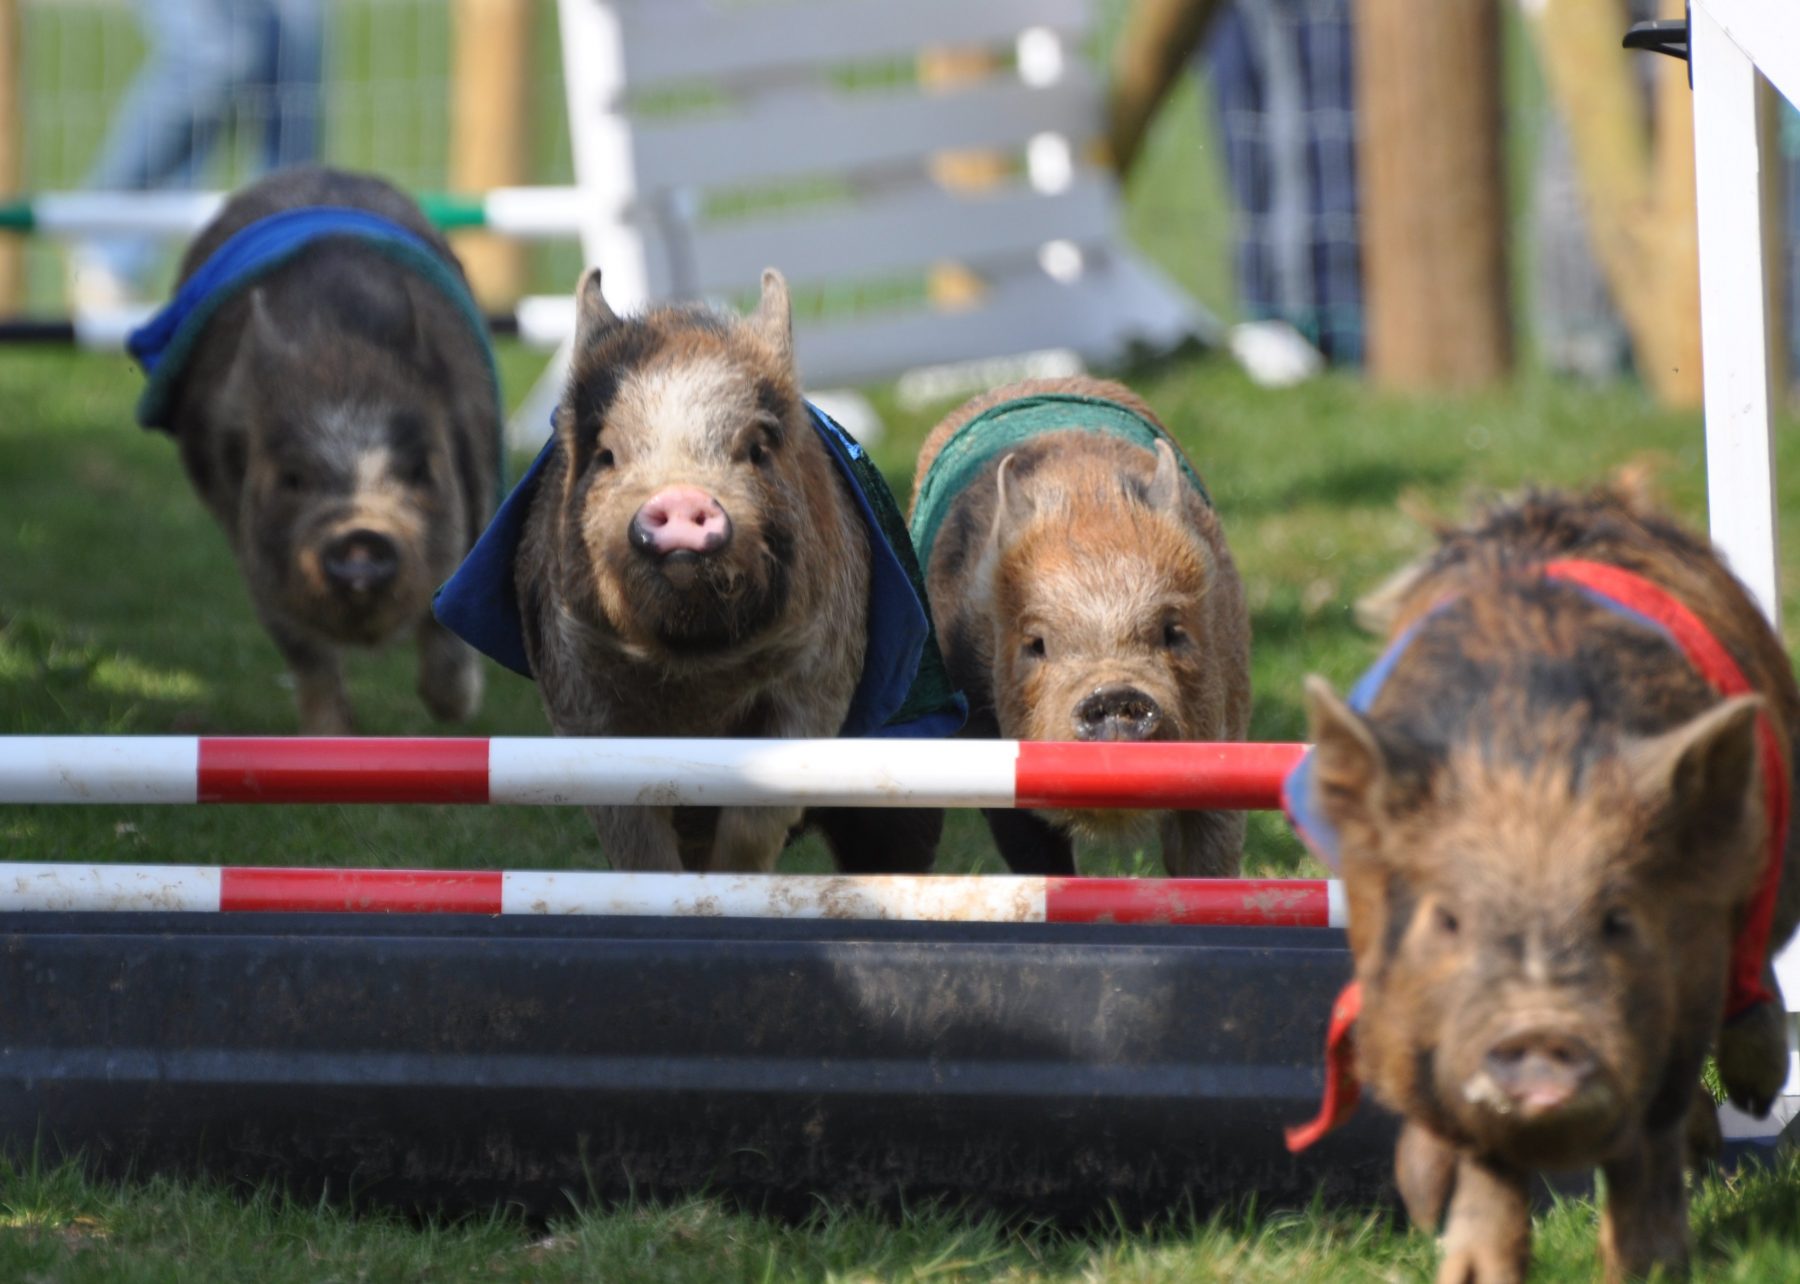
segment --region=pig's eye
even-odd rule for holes
[[[278,485],[281,490],[288,493],[297,493],[303,490],[305,486],[305,479],[299,472],[293,469],[283,469],[279,475],[278,480]]]
[[[1034,659],[1043,659],[1046,655],[1046,646],[1043,637],[1031,637],[1027,641],[1023,649],[1026,657]]]
[[[425,486],[431,479],[430,460],[425,457],[420,457],[410,465],[406,474],[406,480],[408,484],[416,486]]]
[[[1171,622],[1164,623],[1162,643],[1166,649],[1177,649],[1187,644],[1190,639],[1186,630],[1179,623]]]
[[[1606,912],[1601,922],[1602,936],[1610,942],[1623,942],[1633,935],[1633,925],[1631,917],[1628,912],[1620,908],[1615,908]]]
[[[1434,906],[1433,917],[1433,925],[1439,933],[1445,936],[1453,937],[1458,934],[1460,926],[1457,916],[1450,910],[1442,905]]]
[[[615,460],[613,452],[602,448],[595,457],[595,462],[598,467],[608,469],[614,466]]]
[[[760,466],[766,462],[769,457],[769,451],[761,440],[753,440],[748,449],[748,460],[752,465]]]

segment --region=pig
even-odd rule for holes
[[[1357,1073],[1374,1097],[1403,1116],[1395,1174],[1405,1206],[1419,1226],[1444,1229],[1440,1281],[1491,1283],[1523,1279],[1531,1253],[1527,1181],[1532,1171],[1600,1167],[1607,1181],[1599,1244],[1609,1280],[1685,1266],[1689,1249],[1682,1167],[1689,1146],[1718,1134],[1711,1098],[1696,1087],[1710,1048],[1732,1101],[1765,1114],[1786,1075],[1784,1004],[1769,960],[1800,917],[1782,812],[1800,695],[1782,646],[1746,591],[1706,543],[1658,512],[1642,493],[1614,485],[1583,492],[1535,491],[1496,505],[1465,526],[1442,530],[1435,548],[1364,605],[1398,639],[1349,704],[1316,676],[1305,687],[1315,752],[1289,788],[1309,824],[1331,837],[1347,889],[1350,943],[1362,1005],[1352,1038]],[[1741,691],[1702,670],[1670,621],[1686,610],[1741,670]],[[1723,1027],[1729,985],[1747,971],[1751,998]],[[1766,941],[1747,928],[1759,903],[1772,915]]]
[[[437,274],[435,282],[353,235],[317,239],[220,300],[185,359],[152,375],[164,403],[146,421],[174,435],[191,485],[229,538],[256,612],[292,674],[301,732],[311,735],[348,735],[354,722],[339,663],[344,648],[375,648],[409,634],[418,648],[418,695],[438,720],[465,720],[481,702],[482,675],[477,654],[431,618],[431,593],[466,553],[494,510],[498,477],[500,406],[485,335],[476,331],[460,265],[413,201],[380,179],[326,169],[281,170],[234,195],[188,248],[179,270],[184,285],[235,235],[271,216],[323,206],[377,214],[419,239]]]
[[[701,306],[666,306],[624,318],[612,312],[595,268],[579,282],[571,371],[548,448],[503,510],[503,522],[524,504],[511,571],[524,659],[558,735],[626,737],[832,737],[844,729],[870,647],[872,532],[799,390],[787,283],[777,271],[764,273],[759,307],[746,319]],[[763,872],[773,868],[791,833],[807,822],[820,826],[841,868],[856,872],[925,872],[932,866],[942,822],[942,811],[817,809],[808,817],[796,806],[706,808],[642,805],[589,808],[604,851],[618,870]]]
[[[975,398],[948,416],[929,435],[917,464],[911,509],[913,530],[952,680],[970,701],[966,735],[991,738],[1093,741],[1242,740],[1250,719],[1249,628],[1244,593],[1217,513],[1147,404],[1116,382],[1075,377],[1020,382]],[[1245,827],[1243,813],[1184,811],[1153,813],[1095,809],[1062,811],[988,810],[986,817],[999,852],[1014,873],[1073,875],[1075,839],[1126,839],[1153,828],[1160,832],[1163,866],[1176,876],[1230,876],[1239,870]],[[1093,429],[1094,414],[1138,427],[1135,440]],[[1007,434],[1004,450],[982,443],[990,425]],[[1023,428],[1007,418],[1022,406],[1034,416]],[[940,460],[963,460],[936,477]]]

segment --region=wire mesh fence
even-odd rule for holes
[[[28,192],[83,188],[236,187],[272,162],[310,159],[379,173],[411,191],[445,191],[450,185],[453,7],[439,0],[20,0],[23,187]],[[526,167],[530,183],[561,184],[571,180],[560,61],[552,6],[533,4]],[[27,254],[27,305],[54,311],[66,305],[71,273],[63,248],[34,241]],[[579,255],[572,245],[534,248],[528,280],[535,287],[563,289],[578,270]],[[156,291],[164,286],[173,253],[165,246],[142,274]],[[166,45],[176,77],[158,79],[155,66]]]

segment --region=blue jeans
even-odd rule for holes
[[[1240,310],[1247,319],[1279,318],[1292,324],[1334,361],[1355,364],[1362,360],[1364,328],[1356,171],[1351,0],[1236,0],[1220,12],[1204,48],[1204,64],[1218,119],[1235,218],[1235,266]]]
[[[220,135],[234,118],[260,122],[260,163],[265,169],[318,159],[324,31],[323,0],[138,0],[139,21],[150,51],[117,111],[86,185],[98,190],[138,190],[194,186]],[[140,276],[155,255],[155,245],[132,238],[88,245],[122,277]]]

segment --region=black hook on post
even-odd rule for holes
[[[1633,24],[1624,36],[1623,46],[1628,49],[1649,51],[1676,58],[1688,63],[1688,80],[1692,88],[1692,62],[1690,56],[1690,30],[1691,6],[1683,19],[1652,20]]]

